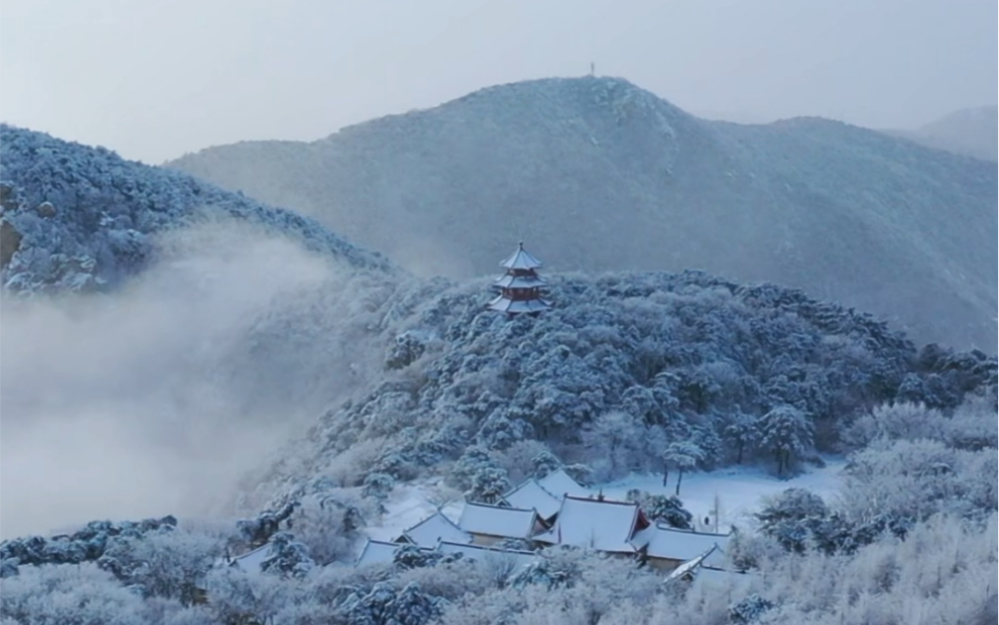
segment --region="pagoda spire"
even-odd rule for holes
[[[507,271],[493,283],[493,288],[500,292],[486,307],[492,310],[513,315],[523,313],[537,314],[550,308],[551,304],[542,297],[546,282],[537,275],[537,269],[542,266],[542,262],[525,250],[522,240],[513,254],[499,264]]]

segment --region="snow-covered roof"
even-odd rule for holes
[[[555,495],[547,490],[535,479],[529,479],[508,493],[504,495],[504,499],[511,507],[525,509],[535,509],[541,518],[548,519],[557,514],[561,505],[561,497]]]
[[[541,261],[536,258],[525,250],[524,250],[522,241],[515,252],[501,263],[500,266],[509,269],[535,269],[542,266]]]
[[[537,520],[537,514],[534,509],[523,509],[472,503],[465,503],[458,525],[463,530],[470,533],[506,538],[513,538],[526,539],[532,536]]]
[[[709,554],[707,565],[723,564],[731,534],[703,533],[680,529],[658,524],[639,533],[635,538],[636,543],[642,542],[647,544],[646,552],[649,557],[656,558],[690,561],[703,554]]]
[[[534,538],[539,541],[554,544],[572,545],[610,552],[622,552],[633,553],[640,547],[631,542],[642,517],[638,504],[633,502],[620,502],[565,496],[556,520],[552,529]]]
[[[702,565],[694,569],[695,583],[721,584],[729,585],[734,582],[744,583],[748,583],[755,577],[754,573],[727,570],[706,566],[702,562]]]
[[[710,550],[700,555],[693,559],[683,563],[669,574],[663,582],[669,582],[681,579],[685,576],[692,573],[696,569],[701,566],[704,560],[715,547]]]
[[[401,547],[407,546],[403,543],[379,541],[369,539],[363,548],[355,563],[356,567],[378,563],[391,563],[394,557],[395,551]],[[432,551],[433,549],[422,547],[418,548],[422,551]]]
[[[270,552],[270,544],[268,543],[232,559],[231,564],[247,572],[261,572],[261,566],[268,556]]]
[[[543,299],[521,300],[513,300],[506,298],[501,295],[489,302],[488,307],[489,309],[500,312],[519,313],[541,312],[550,308],[551,304]]]
[[[538,288],[547,284],[545,280],[537,276],[521,276],[506,274],[495,280],[493,286],[497,288]]]
[[[457,543],[466,543],[471,542],[472,538],[469,534],[461,529],[439,511],[403,532],[403,536],[415,544],[430,548],[435,547],[440,540]]]
[[[443,541],[438,545],[437,550],[442,553],[462,553],[465,559],[474,559],[482,562],[511,560],[516,569],[532,563],[539,559],[536,553],[530,551],[502,549],[478,545],[452,543]]]
[[[587,497],[591,494],[588,489],[579,484],[574,480],[563,470],[559,469],[538,480],[540,486],[560,499],[565,495],[573,497]]]

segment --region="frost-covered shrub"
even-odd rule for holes
[[[399,569],[407,569],[433,567],[443,564],[447,564],[459,560],[464,556],[460,553],[446,554],[435,551],[427,551],[415,545],[402,545],[393,553],[393,562]]]
[[[560,460],[553,454],[548,451],[542,451],[531,458],[531,464],[533,471],[532,477],[536,479],[542,479],[560,469],[564,468]]]
[[[627,500],[637,502],[650,521],[665,523],[672,527],[683,529],[692,529],[693,515],[683,507],[682,501],[677,496],[657,495],[651,495],[646,492],[633,489],[627,493]]]
[[[996,410],[988,400],[971,398],[964,404],[948,411],[930,408],[923,405],[908,403],[898,403],[878,406],[868,414],[862,415],[845,427],[842,435],[844,442],[856,448],[865,447],[880,438],[891,440],[903,439],[913,441],[923,439],[937,440],[957,449],[979,450],[996,447],[999,443],[999,421],[996,417]]]
[[[823,522],[828,514],[828,509],[821,497],[802,488],[790,488],[777,495],[770,497],[760,511],[755,514],[761,533],[773,538],[786,549],[802,554],[808,546],[816,527]]]
[[[268,554],[261,564],[261,570],[268,573],[294,577],[301,577],[307,574],[315,565],[308,548],[304,543],[297,541],[290,532],[278,532],[271,536],[269,543]]]
[[[489,470],[502,472],[487,450],[479,446],[469,446],[458,460],[452,466],[448,476],[449,483],[463,491],[471,488],[476,475]]]
[[[754,593],[731,606],[729,609],[729,617],[732,623],[739,625],[747,625],[759,621],[763,615],[775,606],[772,602]]]
[[[399,591],[390,584],[381,583],[375,585],[370,591],[364,594],[359,593],[349,596],[337,609],[338,615],[350,623],[360,625],[424,625],[439,617],[446,605],[442,599],[428,596],[422,592],[417,584],[411,582]]]
[[[269,510],[262,512],[252,519],[242,519],[237,522],[237,529],[241,537],[249,546],[254,547],[268,542],[272,535],[279,531],[282,523],[286,522],[300,504],[298,501],[292,501],[285,504],[275,511]]]
[[[124,587],[109,574],[89,562],[78,566],[50,565],[23,568],[20,575],[3,579],[0,583],[0,618],[5,624],[30,625],[138,625],[149,622],[149,614],[140,594]]]
[[[385,499],[395,486],[395,479],[389,474],[376,472],[367,474],[364,479],[362,492],[364,496]]]
[[[552,455],[548,446],[540,441],[528,439],[516,442],[504,450],[491,450],[488,455],[498,468],[506,471],[508,478],[512,484],[520,484],[525,480],[536,475],[534,460],[541,457],[551,457],[551,463],[546,466],[560,467],[561,463]]]
[[[348,560],[352,555],[354,546],[361,536],[360,531],[366,524],[366,519],[375,517],[377,510],[371,504],[371,500],[360,497],[354,492],[335,490],[303,498],[293,514],[289,519],[288,525],[294,532],[295,537],[308,548],[309,555],[318,565],[324,566],[334,562]]]
[[[591,555],[577,549],[568,547],[554,547],[540,552],[540,559],[526,566],[511,579],[510,585],[514,587],[522,587],[526,585],[541,585],[550,589],[560,587],[569,587],[576,583],[581,574],[581,561]]]
[[[886,515],[907,519],[923,519],[939,512],[948,512],[972,518],[988,514],[997,507],[996,484],[992,471],[997,461],[997,450],[993,448],[975,452],[949,448],[942,442],[923,440],[912,441],[901,440],[896,442],[880,441],[852,455],[845,471],[845,487],[841,496],[843,511],[852,520],[865,522]]]
[[[206,591],[209,598],[206,608],[216,622],[228,625],[239,625],[256,622],[260,623],[273,622],[278,614],[293,604],[297,598],[295,590],[300,580],[286,578],[282,576],[249,573],[233,567],[213,569],[206,578]]]
[[[77,564],[89,561],[95,561],[102,557],[109,545],[121,540],[140,537],[150,533],[172,532],[177,524],[177,519],[171,515],[158,519],[146,519],[138,522],[126,521],[118,523],[109,521],[93,521],[88,523],[81,529],[71,534],[59,535],[48,538],[37,536],[7,540],[0,543],[0,560],[17,560],[18,565],[65,564]]]
[[[422,356],[426,348],[426,342],[424,338],[417,334],[410,332],[396,337],[386,360],[386,368],[391,369],[400,369],[413,363]]]
[[[486,467],[472,475],[471,482],[469,488],[465,493],[465,497],[468,501],[494,504],[500,501],[503,494],[509,491],[512,486],[504,470],[494,467]]]
[[[175,599],[185,606],[191,605],[198,598],[207,572],[222,551],[222,544],[218,539],[184,531],[176,531],[167,533],[154,533],[116,540],[111,543],[97,562],[98,567],[111,573],[123,584],[144,595]]]

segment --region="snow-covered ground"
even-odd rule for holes
[[[395,488],[385,503],[386,513],[383,517],[380,525],[367,527],[367,534],[374,540],[392,541],[397,538],[406,530],[433,514],[437,509],[436,505],[447,497],[447,490],[441,488],[436,482],[419,482]],[[451,491],[453,498],[446,502],[441,509],[442,513],[454,522],[459,518],[464,503],[459,492]]]
[[[724,533],[733,523],[746,530],[752,527],[752,513],[760,507],[762,497],[775,494],[792,487],[805,488],[828,500],[838,492],[841,482],[840,473],[846,461],[838,457],[827,457],[825,468],[808,467],[803,474],[787,480],[778,479],[761,467],[730,467],[716,471],[684,474],[679,495],[685,508],[693,514],[699,530],[715,530],[715,517],[713,512],[716,496],[719,510],[717,527]],[[674,495],[677,475],[676,471],[670,471],[668,486],[663,487],[661,474],[637,475],[594,487],[596,491],[602,490],[608,499],[624,499],[628,490],[636,488],[654,494]],[[710,517],[710,524],[704,525],[705,517]]]
[[[761,467],[730,467],[716,471],[687,473],[683,477],[680,495],[685,507],[694,515],[697,530],[711,531],[715,530],[715,517],[713,512],[716,496],[719,510],[717,528],[724,533],[733,523],[746,530],[753,527],[751,514],[759,508],[762,497],[779,493],[785,489],[795,487],[805,488],[829,500],[840,488],[840,474],[846,460],[836,457],[825,457],[826,466],[822,468],[808,467],[803,474],[787,480],[779,480]],[[435,502],[442,502],[449,494],[452,498],[442,508],[442,513],[455,522],[459,517],[464,503],[457,492],[441,488],[436,480],[396,487],[385,505],[387,511],[379,525],[368,528],[368,535],[375,540],[393,540],[406,530],[434,513],[436,509]],[[654,494],[674,495],[677,472],[670,472],[668,487],[663,487],[661,474],[633,475],[621,480],[594,486],[591,490],[595,494],[601,491],[609,499],[624,500],[628,490],[636,488]],[[710,524],[704,525],[705,516],[710,518]]]

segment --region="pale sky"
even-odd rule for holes
[[[0,119],[64,138],[108,147],[127,157],[156,164],[205,147],[249,139],[315,140],[364,119],[436,105],[486,86],[540,77],[584,75],[593,60],[598,74],[623,77],[693,113],[742,121],[763,121],[799,115],[819,115],[871,127],[915,127],[958,109],[997,102],[997,0],[396,0],[4,0],[0,9]]]

